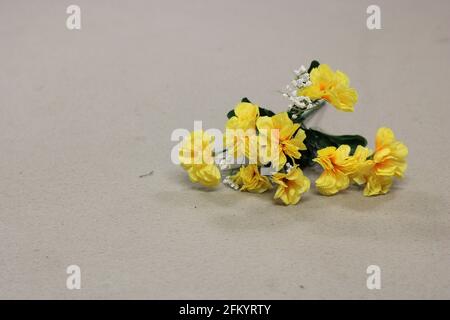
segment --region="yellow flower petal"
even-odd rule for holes
[[[386,194],[389,190],[391,186],[393,181],[393,177],[386,177],[378,176],[374,174],[369,177],[363,193],[366,196],[373,196],[382,194]]]

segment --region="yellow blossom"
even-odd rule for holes
[[[227,120],[226,127],[225,144],[227,149],[236,157],[242,156],[244,155],[248,157],[250,156],[250,149],[253,148],[256,154],[257,145],[256,130],[256,121],[259,116],[259,107],[255,104],[244,102],[240,102],[234,109],[235,116],[234,116]]]
[[[256,125],[256,121],[259,115],[259,107],[255,104],[244,102],[240,102],[242,103],[237,104],[234,110],[235,116],[234,116],[227,120],[226,127],[228,129],[240,129],[245,131],[250,129],[255,131]]]
[[[378,129],[375,144],[375,152],[373,156],[375,173],[380,176],[395,176],[401,178],[403,175],[407,167],[406,160],[408,153],[408,148],[401,142],[396,140],[393,132],[391,129],[382,127]]]
[[[394,177],[402,178],[407,167],[406,160],[408,153],[408,148],[401,142],[395,139],[395,135],[391,129],[385,127],[378,129],[375,142],[375,151],[372,157],[370,171],[366,175],[366,181],[367,183],[364,190],[364,195],[369,196],[388,193]]]
[[[254,164],[249,165],[241,167],[238,173],[231,177],[231,178],[236,184],[240,186],[240,191],[247,191],[257,193],[262,193],[266,191],[272,187],[270,181],[267,177],[260,174],[258,166]]]
[[[349,155],[351,148],[347,145],[342,145],[337,148],[333,146],[324,148],[318,151],[318,157],[313,160],[320,164],[324,170],[315,183],[318,190],[321,194],[328,195],[332,195],[348,187],[350,181],[349,176],[355,172],[356,168],[356,163],[354,158]]]
[[[287,156],[293,159],[299,159],[301,156],[300,150],[306,150],[306,147],[303,142],[306,137],[305,132],[301,129],[299,124],[293,123],[286,112],[282,112],[271,117],[266,116],[258,118],[256,123],[259,134],[260,156],[263,163],[271,162],[279,170],[284,166],[287,160]]]
[[[323,99],[327,101],[339,110],[347,112],[352,112],[358,99],[357,91],[353,88],[349,87],[349,79],[346,74],[340,71],[334,72],[327,64],[322,64],[315,68],[311,71],[310,78],[312,83],[310,86],[303,88],[298,91],[298,96],[306,96],[312,99],[312,100]]]
[[[275,194],[274,199],[280,199],[285,205],[296,204],[298,203],[300,199],[302,194],[308,191],[310,187],[310,180],[305,176],[303,174],[302,170],[295,165],[288,173],[275,173],[272,178],[274,183],[279,184]]]
[[[385,194],[389,191],[393,181],[393,177],[389,176],[379,176],[375,174],[372,174],[367,177],[367,182],[365,187],[363,193],[366,196],[372,196],[381,194]]]
[[[373,160],[368,159],[369,155],[372,152],[369,148],[358,145],[352,157],[355,161],[356,169],[354,173],[349,176],[355,182],[360,185],[365,183],[370,172],[373,167]]]
[[[210,187],[215,186],[220,183],[221,176],[218,167],[214,164],[213,149],[213,137],[202,131],[193,131],[185,139],[182,144],[179,151],[179,158],[181,166],[188,172],[189,177],[192,182],[201,184]]]

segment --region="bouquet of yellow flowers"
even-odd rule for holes
[[[394,179],[403,177],[406,167],[407,147],[396,139],[392,130],[384,127],[377,129],[374,150],[367,148],[367,140],[359,135],[332,135],[307,127],[304,122],[319,109],[329,104],[344,112],[352,112],[358,99],[357,91],[351,87],[348,76],[340,71],[333,71],[328,65],[313,61],[308,69],[303,66],[294,71],[295,77],[282,93],[290,102],[288,110],[277,114],[268,109],[262,108],[245,97],[227,114],[226,131],[220,138],[201,130],[193,131],[184,139],[179,150],[179,159],[181,166],[187,171],[191,181],[212,188],[221,182],[236,190],[258,193],[263,193],[276,187],[274,198],[279,199],[286,205],[298,203],[303,193],[310,189],[310,181],[302,171],[305,167],[318,165],[324,170],[314,183],[319,193],[330,196],[348,188],[351,183],[364,186],[363,195],[370,196],[388,193]]]

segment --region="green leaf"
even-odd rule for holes
[[[227,118],[229,119],[235,116],[234,110],[232,110],[227,113]]]
[[[260,116],[273,116],[275,113],[270,110],[260,107],[259,108],[259,112]],[[235,116],[234,109],[227,113],[227,118],[229,119]],[[241,99],[241,102],[250,103],[252,102],[247,98],[245,97]]]
[[[311,63],[309,68],[308,69],[308,73],[312,73],[310,72],[315,68],[317,68],[320,64],[317,60],[313,60]]]
[[[272,116],[276,114],[270,110],[260,107],[259,108],[259,115],[262,116],[267,116],[271,117]]]
[[[351,154],[353,154],[356,149],[357,146],[360,145],[365,147],[367,144],[367,140],[363,137],[359,135],[342,135],[338,136],[329,136],[330,141],[337,147],[341,145],[346,144],[350,146],[351,148]]]

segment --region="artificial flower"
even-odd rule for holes
[[[226,127],[225,146],[234,157],[237,158],[241,156],[256,158],[257,141],[256,134],[256,121],[259,116],[259,107],[254,104],[246,102],[240,102],[234,109],[234,116],[227,120]],[[255,152],[251,154],[251,149]]]
[[[271,162],[279,170],[287,163],[287,156],[293,159],[299,159],[301,156],[300,150],[306,150],[306,147],[303,142],[306,137],[305,132],[300,128],[300,124],[294,123],[288,116],[287,112],[283,112],[270,117],[265,116],[258,118],[256,123],[259,134],[260,157],[262,158],[263,163]]]
[[[234,116],[229,119],[226,124],[226,129],[236,129],[234,130],[240,129],[245,131],[250,130],[255,130],[256,126],[256,121],[259,116],[259,107],[254,104],[246,102],[239,102],[234,109]]]
[[[319,150],[314,161],[321,165],[324,170],[320,176],[316,181],[316,186],[319,192],[324,195],[332,195],[342,190],[346,189],[349,185],[350,180],[349,175],[354,173],[356,169],[356,161],[349,155],[351,148],[347,145],[341,145],[337,148],[333,146],[324,148]]]
[[[212,187],[216,186],[220,183],[221,175],[219,170],[217,166],[212,164],[206,164],[204,165],[194,165],[187,169],[188,174],[191,181],[195,183],[199,183],[207,187]]]
[[[213,144],[214,140],[212,136],[202,131],[194,131],[187,136],[183,142],[179,150],[179,158],[181,166],[188,172],[189,177],[192,182],[201,184],[210,187],[218,185],[220,182],[221,175],[218,167],[214,164],[213,149]]]
[[[393,177],[389,176],[379,176],[375,174],[372,174],[367,177],[367,182],[365,187],[363,193],[366,196],[373,196],[383,194],[387,194],[385,193],[389,192],[391,186],[393,182]]]
[[[355,182],[360,185],[366,183],[368,175],[373,167],[373,160],[369,159],[368,158],[371,152],[369,148],[358,145],[352,157],[355,161],[355,172],[348,176]]]
[[[180,165],[187,171],[191,181],[207,186],[216,186],[221,180],[221,173],[225,176],[222,182],[235,190],[257,193],[262,193],[277,186],[273,199],[279,199],[286,205],[299,203],[301,197],[310,187],[310,181],[303,173],[299,166],[310,166],[317,163],[324,169],[315,182],[318,192],[325,195],[332,195],[347,188],[351,181],[364,186],[364,196],[371,196],[388,193],[395,178],[402,178],[407,167],[406,160],[408,149],[404,144],[396,140],[393,131],[388,128],[381,128],[377,131],[374,152],[365,147],[367,143],[365,138],[358,135],[333,136],[307,127],[305,121],[328,103],[343,111],[353,111],[358,98],[356,90],[350,87],[348,76],[340,71],[333,71],[329,66],[314,60],[308,69],[304,66],[294,71],[295,76],[282,94],[291,101],[287,112],[276,114],[272,110],[260,108],[245,98],[227,113],[226,132],[222,140],[214,141],[213,137],[201,131],[192,132],[181,145],[179,152]],[[213,150],[214,142],[223,142],[224,146],[215,145],[217,152]],[[260,169],[268,169],[267,175],[261,174]],[[305,143],[307,132],[309,138]],[[220,160],[218,154],[223,154]],[[214,159],[218,161],[217,167]]]
[[[241,167],[238,173],[231,177],[233,182],[240,186],[240,191],[247,191],[257,193],[262,193],[266,191],[272,187],[269,179],[265,176],[261,175],[258,166],[254,164],[249,165]]]
[[[408,154],[408,148],[401,142],[395,139],[395,136],[392,130],[388,128],[383,127],[378,129],[375,142],[375,151],[371,158],[372,158],[369,172],[366,175],[366,185],[364,191],[364,196],[370,196],[387,193],[392,185],[393,177],[402,178],[407,167],[406,158]]]
[[[298,96],[306,96],[313,100],[322,99],[327,101],[339,110],[347,112],[352,112],[358,99],[357,91],[353,88],[349,87],[349,79],[347,75],[339,70],[335,72],[326,64],[322,64],[315,68],[311,71],[310,76],[311,85],[298,90]]]
[[[308,191],[310,187],[310,181],[303,173],[301,169],[296,166],[294,166],[286,173],[279,172],[274,174],[272,179],[274,183],[278,185],[276,192],[273,199],[280,199],[285,205],[296,204],[298,203],[300,199],[302,194]]]
[[[401,178],[403,175],[407,167],[406,160],[408,153],[408,148],[401,142],[395,139],[395,136],[392,130],[388,128],[383,127],[378,129],[375,142],[375,151],[373,157],[375,173],[380,176],[395,176]]]

